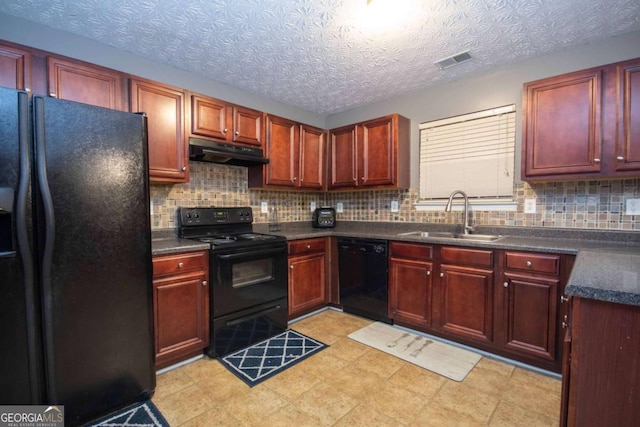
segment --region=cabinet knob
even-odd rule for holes
[[[443,278],[444,277],[444,273],[440,273],[440,277]]]
[[[207,284],[207,281],[202,281],[202,285],[205,286],[207,286],[208,282]]]
[[[187,167],[186,169],[186,166],[183,166],[182,169],[183,172],[186,171]]]
[[[291,264],[290,269],[294,269],[294,266],[292,265]]]
[[[236,136],[239,135],[239,131],[235,131],[235,134]]]
[[[362,180],[364,183],[365,178],[363,175],[361,178],[361,182]]]
[[[179,262],[178,265],[179,268],[181,268],[185,265],[184,264],[183,262]]]
[[[593,159],[594,163],[600,163],[601,159],[599,158],[595,158]]]
[[[508,282],[504,282],[503,285],[505,288],[508,288],[509,284]]]
[[[564,296],[561,296],[561,303],[564,303],[569,301],[569,298]]]
[[[32,92],[31,91],[31,89],[29,88],[25,88],[24,91],[28,93]]]
[[[531,267],[532,266],[532,262],[530,261],[526,261],[526,265],[527,267]]]
[[[224,128],[223,131],[223,133],[227,133],[228,129],[229,128]]]
[[[428,276],[432,275],[431,274],[431,271],[427,271],[426,274]]]
[[[297,177],[293,177],[293,178],[294,183],[297,179]]]
[[[56,93],[49,93],[49,95],[50,97],[55,98],[57,97]]]
[[[623,156],[617,156],[616,160],[621,162],[625,160]]]
[[[562,324],[562,328],[565,329],[568,327],[568,323],[563,321]]]
[[[307,250],[308,249],[311,249],[311,245],[306,245]]]

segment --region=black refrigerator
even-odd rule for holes
[[[64,404],[66,425],[78,425],[127,405],[150,397],[155,387],[148,168],[146,119],[143,115],[128,113],[67,101],[28,95],[24,92],[0,88],[0,404]]]

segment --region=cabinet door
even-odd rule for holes
[[[160,279],[154,279],[154,302],[156,363],[158,367],[166,366],[186,355],[207,347],[209,342],[209,293],[205,272],[194,272],[194,273],[176,276],[170,276]]]
[[[560,177],[573,174],[594,174],[600,171],[602,132],[602,69],[592,69],[525,84],[524,98],[525,113],[523,117],[523,179]]]
[[[254,145],[261,147],[262,145],[262,113],[258,111],[238,106],[233,106],[233,125],[234,129],[232,141],[236,142]]]
[[[552,361],[556,360],[556,329],[557,305],[559,280],[505,273],[503,283],[498,286],[497,311],[503,315],[503,321],[502,345],[511,350],[527,355]]]
[[[618,114],[622,115],[618,120],[618,129],[616,141],[616,156],[615,169],[618,171],[640,170],[640,59],[618,65],[617,70],[618,85],[619,91],[618,98]]]
[[[442,265],[440,277],[440,326],[443,331],[485,342],[491,342],[493,335],[493,271],[449,265]]]
[[[360,137],[358,139],[359,154],[358,163],[359,180],[358,185],[364,186],[395,185],[395,152],[394,121],[393,116],[388,116],[362,123],[358,129]]]
[[[326,159],[326,133],[324,130],[305,125],[300,125],[299,158],[299,174],[298,172],[299,179],[298,183],[299,187],[306,188],[320,189],[324,188],[326,177],[325,171]]]
[[[149,81],[133,79],[130,82],[131,112],[146,112],[148,125],[149,167],[151,181],[160,182],[188,182],[188,169],[186,143],[183,126],[184,92],[180,90]]]
[[[122,96],[123,74],[113,70],[60,58],[48,56],[47,60],[48,82],[49,95],[56,98],[79,102],[111,109],[122,110]]]
[[[357,156],[356,147],[357,143],[356,128],[355,124],[341,128],[332,130],[330,134],[330,188],[351,187],[357,186]]]
[[[0,45],[0,86],[20,90],[31,90],[31,54],[29,51],[4,45]]]
[[[224,140],[230,139],[230,129],[232,125],[230,110],[226,103],[212,98],[195,95],[191,95],[191,133],[195,135]]]
[[[432,263],[396,258],[391,258],[389,265],[389,317],[397,321],[407,322],[420,327],[431,326],[432,290]]]
[[[297,165],[298,158],[297,147],[299,138],[296,122],[286,119],[274,116],[267,115],[265,122],[266,127],[265,150],[265,154],[269,159],[269,163],[265,167],[265,185],[273,185],[293,187],[296,186],[298,178]]]
[[[290,257],[289,262],[289,295],[288,299],[289,307],[289,314],[290,318],[307,310],[324,305],[326,301],[325,260],[325,252],[304,256]]]

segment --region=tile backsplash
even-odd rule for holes
[[[398,190],[376,190],[329,192],[280,191],[248,189],[247,168],[208,163],[190,162],[190,183],[169,185],[151,184],[151,200],[153,205],[152,230],[177,228],[177,208],[181,206],[252,206],[255,223],[265,223],[269,222],[269,215],[260,213],[260,203],[264,201],[277,205],[279,222],[311,221],[310,204],[336,206],[337,201],[344,204],[344,212],[338,214],[338,220],[443,223],[461,223],[462,212],[446,213],[442,211],[417,211],[413,205],[418,199],[418,189]],[[539,183],[518,183],[515,189],[515,199],[518,205],[516,212],[471,211],[471,223],[477,225],[572,228],[640,231],[640,216],[625,215],[624,203],[627,198],[640,198],[640,179],[589,181],[574,181]],[[536,214],[524,214],[524,198],[536,198]],[[390,213],[391,200],[399,201],[399,213]]]

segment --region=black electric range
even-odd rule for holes
[[[204,208],[179,208],[179,237],[210,243],[209,283],[210,297],[210,344],[205,352],[211,357],[219,357],[263,340],[286,330],[288,317],[288,268],[286,239],[282,236],[252,232],[253,217],[251,207],[230,207],[226,208],[208,207]]]

